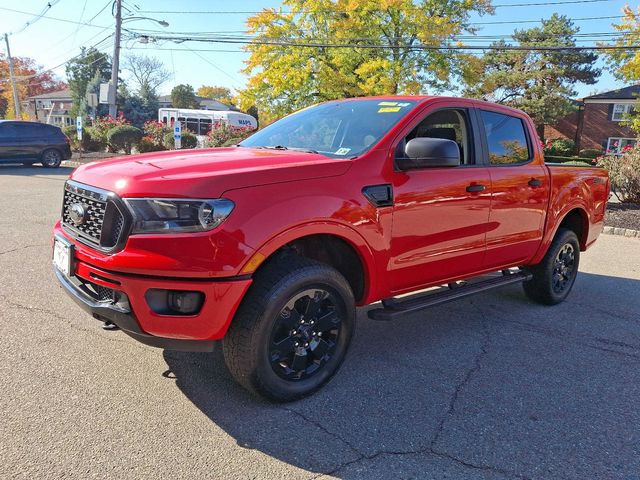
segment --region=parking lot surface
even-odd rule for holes
[[[516,285],[386,323],[370,321],[360,310],[358,328],[349,356],[334,380],[316,395],[295,403],[277,406],[252,397],[231,380],[217,351],[211,354],[170,352],[143,346],[122,333],[105,331],[60,291],[51,269],[50,231],[60,212],[63,183],[71,170],[0,166],[0,403],[3,407],[0,434],[0,478],[103,478],[378,479],[382,478],[451,479],[639,479],[640,469],[640,240],[603,235],[595,246],[581,257],[581,273],[567,302],[553,308],[530,303]]]

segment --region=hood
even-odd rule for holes
[[[338,158],[331,158],[318,154],[295,151],[232,147],[222,148],[157,152],[118,158],[88,164],[78,167],[70,177],[78,182],[112,191],[123,197],[140,197],[144,196],[165,197],[218,198],[227,190],[269,184],[343,175],[349,168],[353,160]]]

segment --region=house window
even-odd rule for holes
[[[638,141],[637,139],[627,138],[619,138],[611,137],[608,139],[606,152],[610,154],[619,155],[623,153],[626,148],[632,148],[636,146]]]
[[[625,119],[625,115],[631,113],[633,109],[633,104],[614,104],[613,108],[612,119],[614,121],[622,121]]]

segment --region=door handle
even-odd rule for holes
[[[468,192],[480,192],[485,190],[485,185],[479,184],[472,184],[468,186],[467,185],[466,190]]]
[[[532,187],[538,187],[542,185],[543,184],[542,180],[536,179],[531,179],[528,181],[528,185]]]

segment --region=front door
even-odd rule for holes
[[[473,123],[471,106],[461,100],[459,107],[438,109],[437,103],[431,107],[422,118],[418,119],[396,146],[394,155],[403,155],[406,142],[416,137],[444,138],[457,142],[461,153],[461,166],[442,168],[427,168],[404,171],[394,170],[393,183],[394,198],[393,229],[390,264],[393,291],[398,293],[415,289],[420,286],[433,285],[454,278],[473,274],[482,269],[484,261],[486,234],[490,228],[489,219],[491,196],[491,184],[488,169],[480,161],[481,145],[472,128]]]

